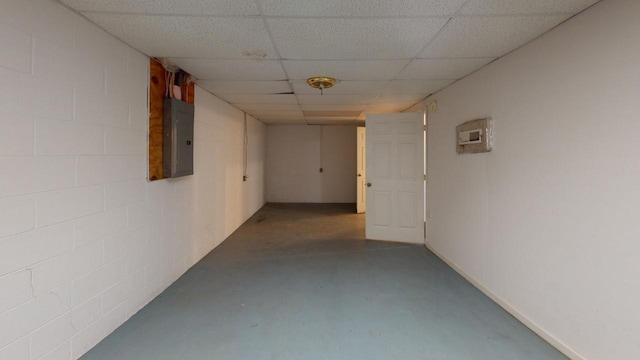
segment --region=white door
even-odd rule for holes
[[[366,135],[364,127],[357,127],[357,172],[356,176],[357,186],[357,213],[364,213],[366,210],[365,203],[366,205],[366,189],[365,184],[366,174],[365,169],[366,171]]]
[[[367,239],[419,243],[424,243],[424,146],[423,113],[397,113],[393,114],[372,114],[366,116],[366,200],[366,235]]]

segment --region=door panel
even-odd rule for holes
[[[366,235],[368,239],[419,243],[424,243],[424,194],[423,113],[400,113],[398,114],[377,114],[367,115],[366,128],[367,186],[366,190],[368,201],[366,205],[367,214],[366,223]]]
[[[410,181],[415,178],[416,174],[415,163],[416,163],[415,158],[415,144],[407,143],[400,143],[399,146],[399,178],[403,180],[408,180]]]
[[[387,227],[391,225],[391,211],[392,203],[391,192],[379,191],[374,193],[373,203],[376,208],[373,213],[375,216],[374,224],[377,226],[383,226]]]
[[[398,196],[399,200],[399,216],[398,218],[399,222],[399,226],[405,228],[409,228],[415,225],[416,215],[413,209],[415,209],[417,200],[416,198],[416,194],[412,192],[399,192]]]
[[[392,144],[384,142],[377,142],[373,144],[373,157],[369,160],[374,162],[371,167],[372,172],[370,177],[380,179],[390,179],[392,175],[391,174],[391,165],[390,163],[392,155]]]

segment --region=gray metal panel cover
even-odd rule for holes
[[[194,106],[185,102],[171,98],[164,99],[164,131],[163,158],[164,178],[174,178],[193,174],[193,168]]]

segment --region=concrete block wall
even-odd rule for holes
[[[640,358],[640,231],[638,227],[640,196],[640,149],[632,134],[640,133],[638,102],[640,95],[640,21],[640,2],[636,0],[604,0],[528,44],[428,98],[421,107],[436,99],[437,111],[428,113],[427,186],[427,243],[430,248],[511,313],[572,359],[592,359],[623,360]],[[455,150],[455,128],[459,123],[483,117],[493,117],[494,145],[491,153],[458,155]]]
[[[173,282],[264,204],[263,177],[265,125],[249,118],[251,147],[250,182],[242,182],[242,130],[245,119],[240,111],[198,88],[196,99],[195,175],[181,179],[147,182],[146,133],[148,117],[147,110],[148,58],[110,36],[83,18],[50,0],[1,0],[0,20],[0,359],[76,359],[100,341]],[[212,162],[212,153],[221,152]],[[238,155],[223,157],[223,153]]]

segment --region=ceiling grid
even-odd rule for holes
[[[528,42],[597,2],[593,0],[325,0],[149,0],[142,1],[101,0],[58,0],[80,13],[113,35],[149,56],[167,58],[197,78],[200,86],[268,124],[361,124],[367,113],[403,111],[430,95]],[[306,79],[314,76],[330,76],[338,80],[335,86],[323,92],[306,86]]]
[[[273,34],[265,17],[264,16],[264,12],[261,4],[259,0],[253,0],[257,7],[270,40],[278,58],[279,63],[285,75],[286,79],[290,78],[284,65],[281,54],[275,41]],[[301,109],[299,107],[299,101],[295,92],[293,85],[290,81],[287,81],[287,86],[290,92],[296,97],[296,101],[298,105],[298,109],[295,111],[287,111],[282,109],[269,112],[266,110],[262,110],[261,116],[252,115],[256,117],[266,119],[265,115],[280,116],[284,116],[289,115],[294,116],[299,118],[303,118]],[[221,90],[220,93],[224,92],[224,90]],[[249,110],[242,109],[247,112]]]

